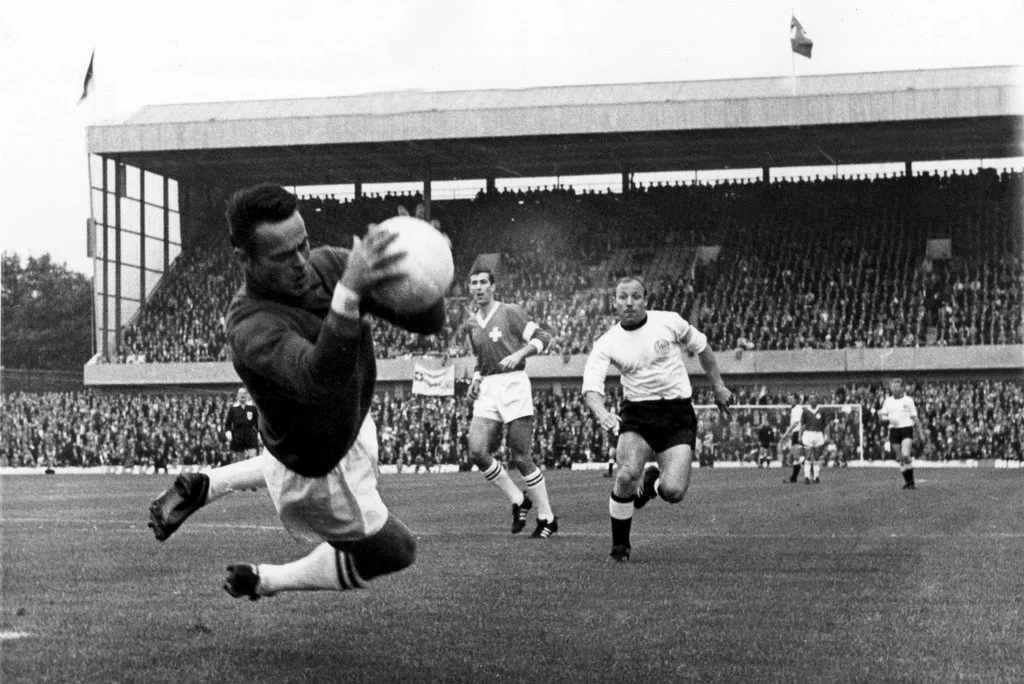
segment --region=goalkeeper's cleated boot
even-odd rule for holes
[[[531,535],[532,538],[537,538],[546,539],[558,531],[558,520],[555,516],[551,521],[547,521],[538,519],[536,529]]]
[[[517,505],[513,503],[512,510],[512,517],[511,530],[512,534],[516,534],[520,532],[525,528],[527,515],[533,506],[532,502],[527,493],[523,492],[524,499],[522,504]]]
[[[611,550],[610,557],[613,561],[621,563],[628,562],[630,555],[631,547],[627,545],[614,545]]]
[[[150,520],[148,524],[158,541],[163,541],[170,537],[189,516],[206,504],[210,484],[208,475],[200,473],[182,473],[176,477],[172,485],[151,503],[149,508]]]
[[[638,490],[633,503],[635,509],[641,509],[650,501],[657,498],[657,494],[655,485],[660,475],[660,470],[656,465],[646,466],[643,475],[641,485]]]
[[[248,597],[253,602],[262,597],[258,592],[259,576],[257,566],[250,564],[237,564],[227,566],[228,576],[223,585],[224,590],[234,598]]]

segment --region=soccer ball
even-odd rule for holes
[[[409,216],[397,216],[381,222],[379,229],[399,234],[397,238],[388,248],[404,251],[405,255],[398,265],[404,275],[399,279],[382,285],[374,290],[373,298],[396,313],[404,315],[415,315],[428,310],[443,298],[451,285],[454,274],[454,266],[449,239],[428,222]]]

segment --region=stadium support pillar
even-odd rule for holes
[[[904,172],[906,177],[909,178],[913,176],[912,169],[912,161],[905,161],[905,170]]]
[[[621,193],[626,196],[630,190],[630,181],[631,173],[628,171],[623,171],[621,174]]]
[[[101,290],[102,294],[101,321],[101,336],[102,340],[101,351],[105,360],[109,360],[109,295],[108,291],[109,283],[109,216],[108,185],[109,179],[107,157],[101,157],[102,163],[101,188],[102,204],[102,277]]]
[[[496,192],[496,181],[494,177],[487,177],[485,180],[485,191],[487,196],[493,196]]]
[[[431,220],[432,185],[431,180],[428,178],[423,181],[423,194],[424,214],[422,218],[427,221]]]
[[[170,193],[170,186],[168,177],[164,176],[162,189],[163,193],[163,214],[162,219],[163,223],[162,242],[162,256],[163,262],[161,272],[165,273],[169,270],[170,264],[170,211],[169,207]]]
[[[769,185],[771,176],[770,175],[770,167],[764,166],[766,167],[762,167],[762,181],[766,187]]]
[[[354,182],[354,200],[360,200],[363,195],[362,186],[362,182]]]
[[[146,255],[146,214],[144,201],[146,197],[146,189],[145,174],[141,169],[137,169],[139,176],[139,197],[143,201],[140,207],[138,232],[139,250],[139,299],[138,303],[140,308],[145,305],[146,297],[146,290],[145,286],[147,262]]]
[[[118,162],[115,166],[115,181],[114,232],[115,242],[114,255],[114,329],[115,333],[114,342],[114,353],[120,352],[120,335],[122,324],[122,217],[121,209],[122,199],[126,194],[125,167],[123,163]]]

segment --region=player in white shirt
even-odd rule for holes
[[[789,424],[781,439],[784,444],[789,437],[788,449],[789,453],[789,459],[792,470],[790,477],[786,481],[793,484],[797,482],[802,468],[805,461],[801,436],[801,419],[803,408],[799,395],[789,394],[790,418]]]
[[[628,276],[616,283],[614,305],[620,321],[596,341],[585,366],[583,383],[584,401],[603,429],[618,431],[617,453],[618,469],[609,503],[612,535],[611,557],[618,562],[628,561],[631,550],[629,538],[633,513],[658,496],[672,504],[680,502],[688,488],[697,432],[697,419],[692,403],[692,389],[684,363],[684,352],[695,354],[712,384],[716,404],[726,416],[733,395],[723,382],[713,351],[708,344],[706,336],[674,312],[646,310],[646,286],[638,276]],[[604,403],[604,387],[608,369],[612,364],[620,371],[624,398],[619,415],[608,410]],[[656,465],[644,468],[649,461],[656,461]]]
[[[877,415],[880,420],[888,422],[889,434],[889,442],[900,466],[905,483],[903,489],[916,489],[912,461],[912,448],[918,417],[916,406],[912,398],[905,394],[902,379],[894,377],[890,382],[890,393],[885,399]]]

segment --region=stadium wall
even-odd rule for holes
[[[1024,344],[968,347],[918,347],[829,350],[717,352],[718,363],[723,373],[737,384],[759,383],[774,384],[833,384],[877,380],[892,374],[903,374],[929,380],[983,378],[1024,380]],[[85,386],[93,389],[138,390],[157,387],[206,388],[239,386],[240,380],[230,362],[205,363],[125,364],[88,364],[84,370]],[[535,386],[577,385],[582,377],[586,355],[567,356],[536,356],[528,359],[528,369]],[[429,367],[441,366],[437,358],[378,360],[378,386],[385,391],[404,391],[410,387],[415,365],[421,363]],[[457,379],[472,375],[475,359],[468,357],[451,359]],[[703,373],[696,359],[689,358],[686,369],[699,381]],[[618,377],[613,368],[608,376]]]

